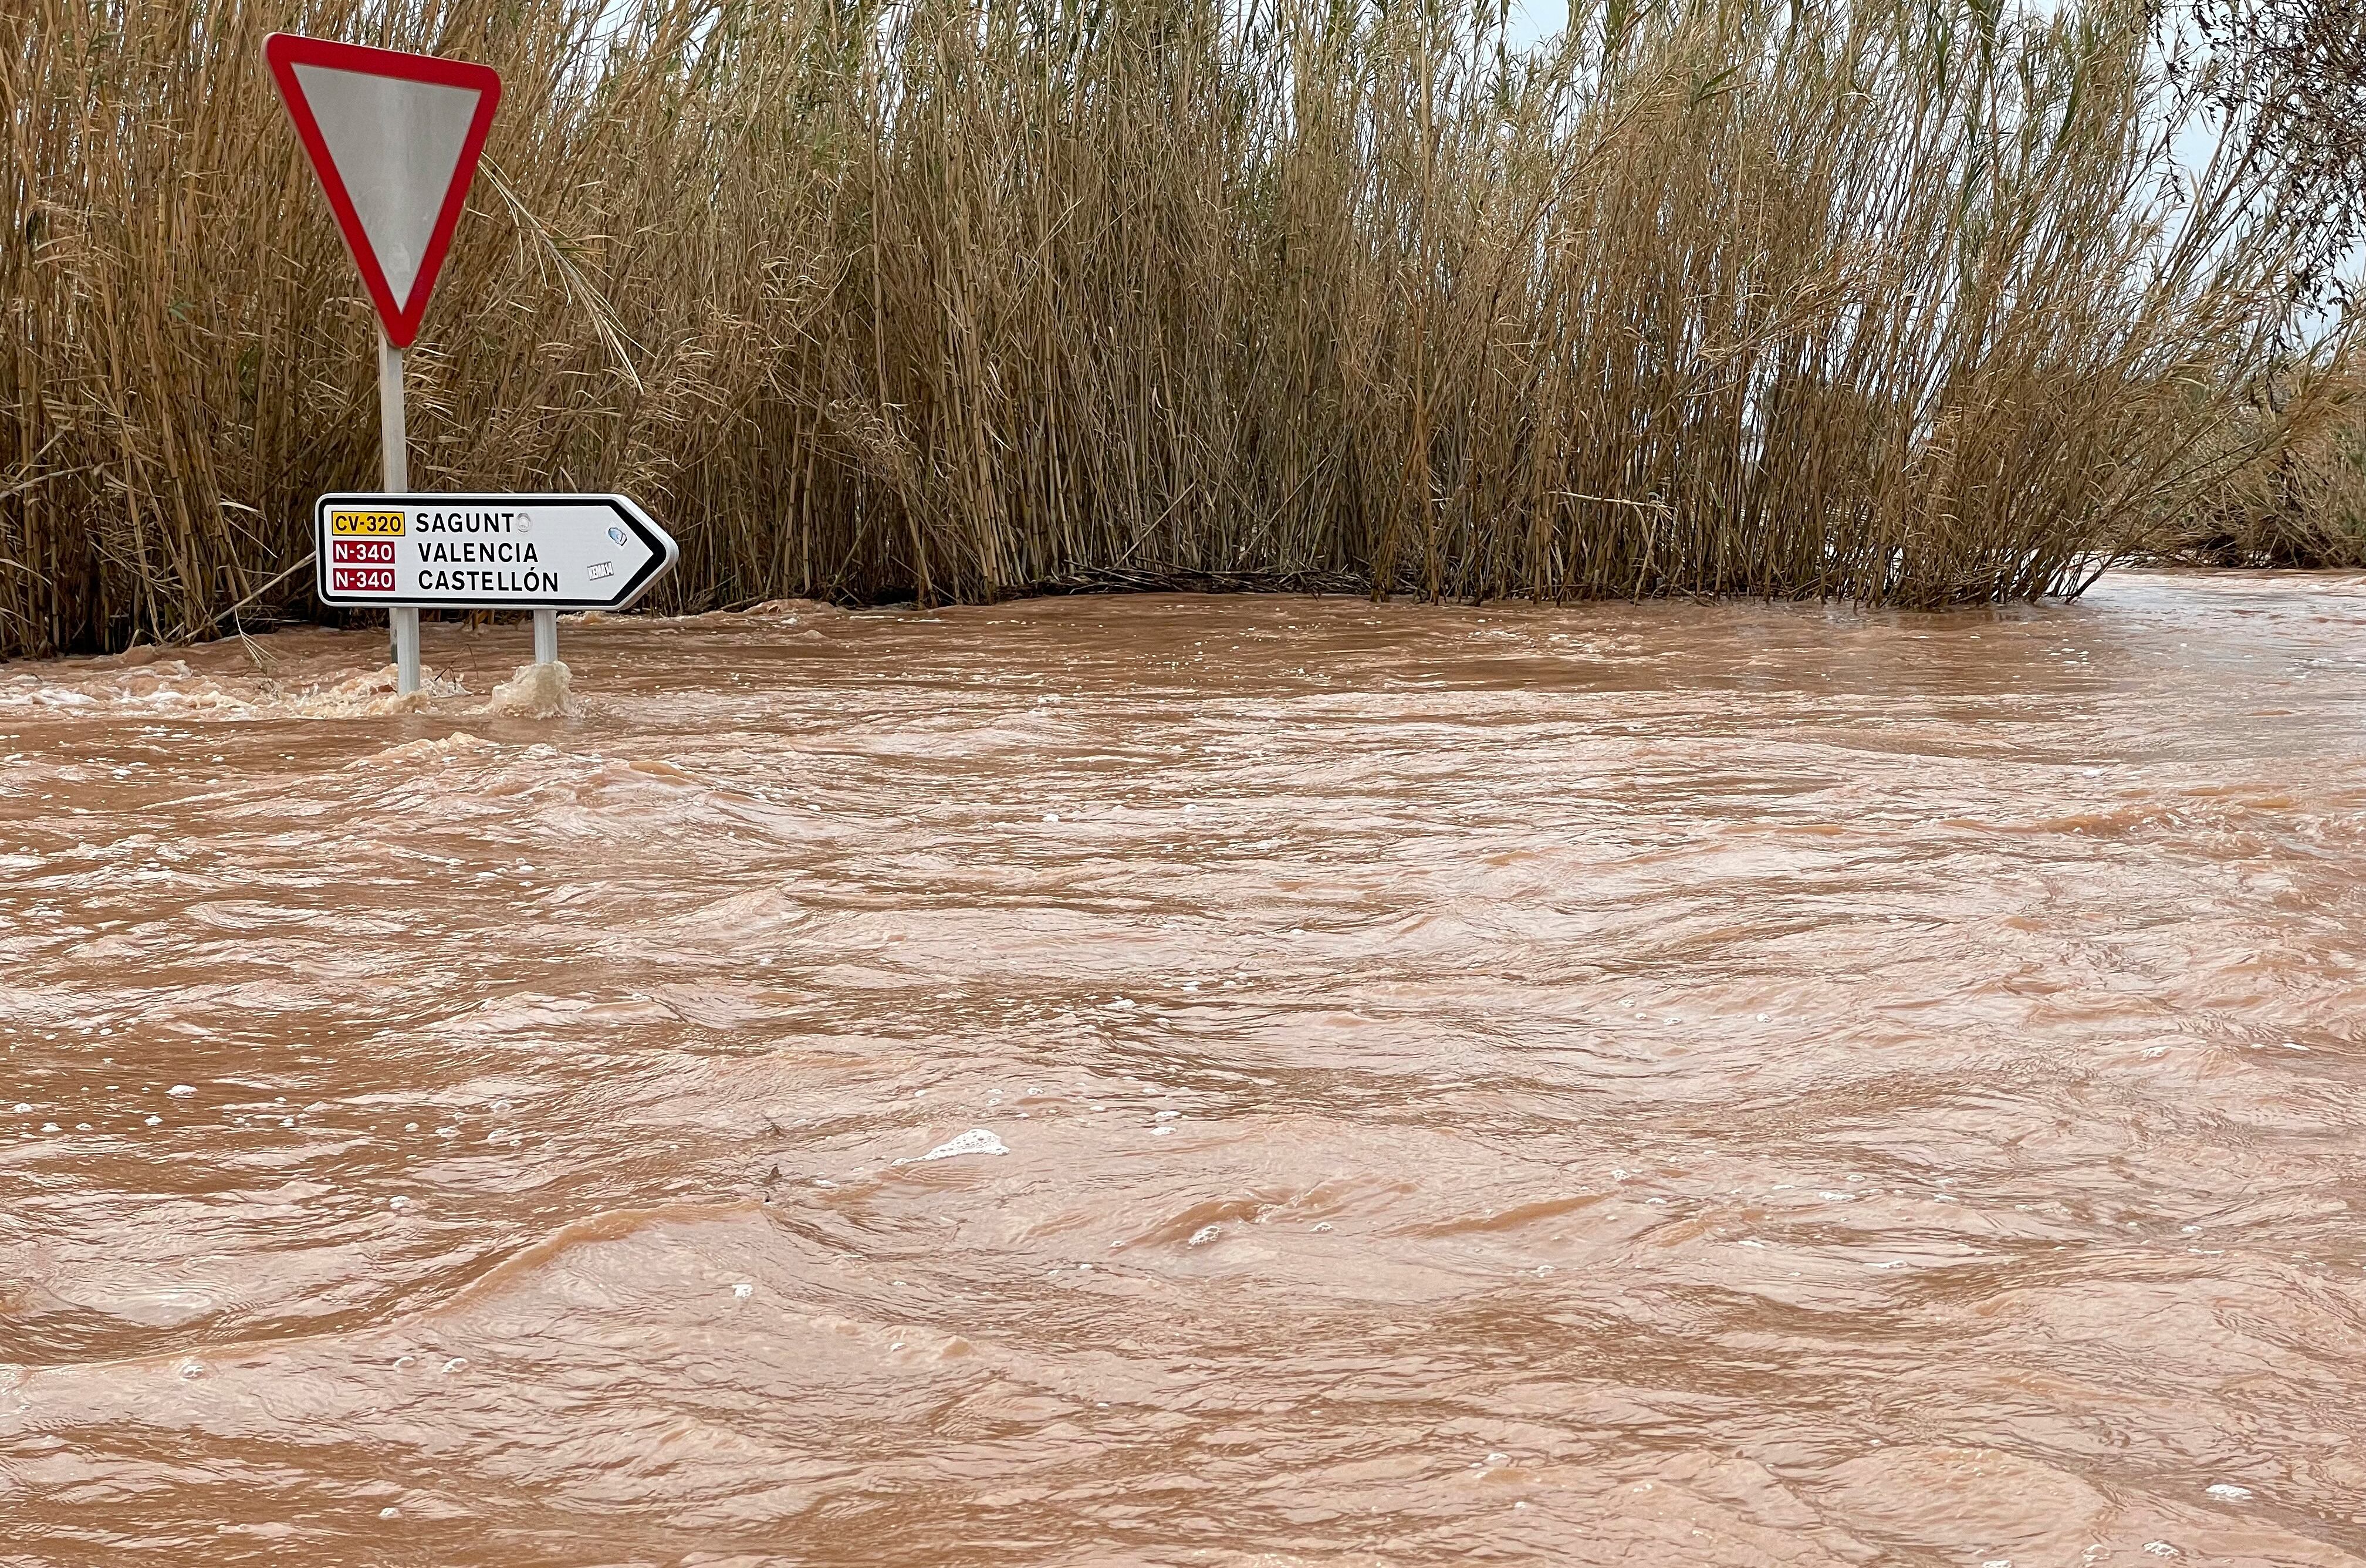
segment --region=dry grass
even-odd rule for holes
[[[2194,565],[2276,568],[2366,568],[2366,364],[2351,358],[2277,379],[2275,394],[2229,411],[2218,445],[2248,457],[2196,497],[2190,510],[2168,517],[2134,552],[2146,558]]]
[[[0,19],[13,233],[0,256],[0,656],[205,634],[234,606],[306,609],[309,498],[376,476],[371,317],[260,64],[275,27],[487,60],[510,84],[484,172],[411,373],[414,485],[621,488],[641,496],[684,541],[670,602],[694,607],[793,594],[974,600],[1077,582],[1342,582],[1439,596],[1735,593],[1936,604],[2058,593],[2256,455],[2218,439],[2263,353],[2291,246],[2256,168],[2164,185],[2167,110],[2136,4],[2098,0],[2040,19],[1977,0],[1855,5],[1707,0],[1585,13],[1568,48],[1524,57],[1458,0],[1374,8],[1307,0],[30,0]]]

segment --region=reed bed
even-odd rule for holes
[[[0,19],[12,225],[0,266],[0,657],[197,637],[257,614],[309,615],[310,498],[376,482],[372,317],[261,66],[263,36],[276,28],[488,61],[509,84],[484,170],[409,376],[415,486],[622,489],[645,500],[685,547],[665,604],[693,609],[788,595],[978,601],[1066,584],[1334,584],[1434,597],[1752,594],[1928,605],[2074,592],[2113,553],[2259,454],[2222,438],[2287,319],[2292,235],[2258,160],[2168,179],[2177,113],[2135,3],[2083,0],[2041,17],[1989,0],[1583,0],[1557,44],[1507,49],[1502,16],[1453,0],[31,0]]]
[[[2366,567],[2366,366],[2341,364],[2312,369],[2314,416],[2295,423],[2281,397],[2234,414],[2222,442],[2259,455],[2239,466],[2132,552],[2146,559],[2190,565],[2300,569]]]

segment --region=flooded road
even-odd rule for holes
[[[1073,599],[924,614],[778,606],[744,615],[567,626],[579,712],[551,721],[471,713],[525,655],[525,628],[427,628],[440,694],[409,714],[347,678],[383,659],[383,637],[295,631],[154,661],[0,668],[0,1563],[2124,1563],[2366,1562],[2366,579],[2117,574],[2077,607],[1924,616],[1771,605],[1428,608],[1285,598]]]

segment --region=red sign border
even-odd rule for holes
[[[484,64],[275,32],[265,39],[265,56],[289,117],[313,166],[389,341],[400,349],[414,342],[466,201],[501,91],[500,73]],[[300,64],[475,90],[479,96],[447,194],[438,214],[407,300],[396,301],[293,68]]]

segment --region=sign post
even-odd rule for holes
[[[403,395],[401,350],[391,344],[382,325],[377,337],[382,448],[383,486],[387,492],[398,494],[409,491],[407,467],[407,435]],[[414,607],[389,610],[389,627],[400,693],[416,692],[422,681],[418,612]]]
[[[481,64],[275,33],[265,39],[265,61],[380,320],[378,366],[384,489],[396,495],[409,491],[401,353],[415,339],[455,231],[501,95],[499,73]],[[415,693],[421,682],[417,611],[400,607],[389,615],[400,692]]]
[[[456,230],[501,91],[498,73],[481,64],[276,33],[265,40],[265,60],[377,314],[384,493],[323,496],[316,507],[316,574],[323,603],[387,608],[400,693],[414,694],[422,683],[419,618],[421,607],[531,609],[535,663],[556,663],[558,610],[626,607],[674,566],[677,544],[627,498],[598,495],[413,495],[408,474],[401,355],[415,339]]]
[[[501,92],[499,74],[483,64],[273,33],[264,48],[271,73],[381,322],[378,360],[384,494],[324,496],[319,503],[317,575],[324,603],[387,607],[400,693],[416,693],[422,682],[418,610],[423,606],[531,608],[536,663],[556,662],[558,608],[624,608],[670,569],[679,556],[674,541],[627,499],[610,496],[413,496],[409,484],[401,354],[415,339],[462,210]]]

